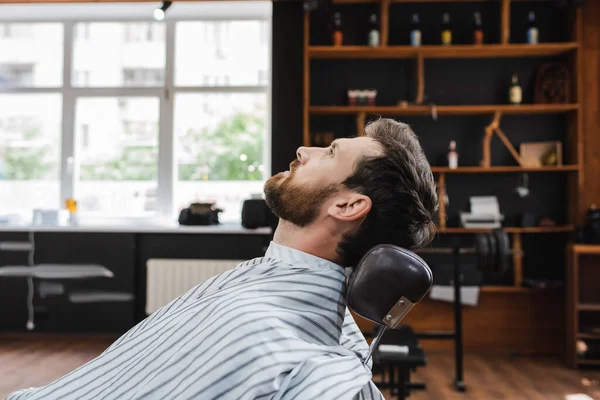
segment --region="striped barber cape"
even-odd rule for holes
[[[276,400],[343,399],[384,399],[371,380],[370,366],[362,365],[369,347],[346,307],[345,289],[346,277],[341,266],[294,249],[271,243],[264,257],[244,262],[194,288],[154,313],[124,334],[98,357],[47,386],[22,390],[9,395],[6,400],[127,399],[271,399]]]

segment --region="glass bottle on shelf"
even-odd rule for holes
[[[536,18],[535,16],[535,12],[531,11],[530,10],[528,17],[527,43],[530,44],[537,44],[538,42],[538,36],[539,32],[537,26]]]
[[[441,41],[443,45],[451,45],[452,41],[452,31],[451,27],[450,14],[448,13],[444,13],[443,16],[442,22],[441,37]]]
[[[341,46],[343,43],[343,35],[342,28],[341,15],[338,11],[334,15],[334,21],[333,36],[332,40],[334,46]]]
[[[415,13],[412,16],[411,24],[410,39],[410,44],[413,46],[421,46],[421,34],[419,14]]]
[[[449,168],[454,169],[458,168],[458,153],[456,149],[456,143],[455,141],[451,141],[450,143],[448,155],[448,164]]]
[[[478,45],[483,44],[484,38],[483,30],[482,25],[481,13],[478,11],[474,13],[474,18],[473,39],[473,44],[474,44]]]
[[[512,78],[512,82],[511,86],[509,90],[509,99],[510,103],[514,105],[518,105],[521,104],[522,100],[522,90],[518,82],[518,75],[515,73],[513,73]]]
[[[379,25],[377,19],[377,15],[372,13],[369,19],[369,27],[368,42],[369,46],[375,47],[379,46],[380,38]]]

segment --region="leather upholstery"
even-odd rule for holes
[[[388,244],[382,244],[375,247],[365,254],[352,273],[349,280],[347,292],[349,308],[358,315],[373,322],[381,325],[387,314],[398,301],[403,297],[414,303],[419,302],[431,288],[433,281],[433,277],[430,267],[418,256],[409,250]]]

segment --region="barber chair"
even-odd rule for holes
[[[424,385],[409,383],[410,371],[425,364],[425,357],[412,330],[400,322],[408,313],[429,291],[433,282],[433,276],[430,268],[420,257],[408,250],[396,246],[384,244],[376,246],[367,253],[356,266],[349,279],[347,296],[349,309],[359,316],[376,324],[380,328],[371,343],[368,355],[363,362],[367,364],[373,355],[377,364],[390,367],[390,384],[384,382],[381,386],[398,390],[398,398],[403,399],[409,394],[411,389],[423,389]],[[408,353],[386,352],[378,350],[378,346],[385,334],[384,342],[397,343],[397,339],[408,346]],[[397,369],[398,373],[397,385],[394,382]]]

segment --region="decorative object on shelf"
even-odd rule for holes
[[[600,211],[597,207],[596,204],[592,204],[588,210],[586,216],[586,221],[583,230],[583,234],[585,243],[592,244],[600,244]]]
[[[536,217],[534,213],[532,212],[522,212],[524,213],[517,214],[515,220],[517,221],[515,221],[518,227],[519,226],[523,228],[530,227],[535,227],[536,225]]]
[[[471,213],[460,212],[460,218],[462,227],[467,228],[493,229],[500,228],[504,217],[500,212],[498,200],[496,196],[473,196],[468,200],[470,201]]]
[[[473,39],[473,44],[479,45],[483,44],[484,40],[484,36],[483,32],[481,14],[478,10],[474,14],[474,18]]]
[[[219,213],[223,211],[223,210],[216,207],[214,203],[193,203],[188,207],[182,210],[181,211],[178,219],[179,225],[216,225],[220,224],[219,219]]]
[[[420,27],[420,21],[419,14],[415,13],[412,16],[411,22],[410,41],[411,46],[415,46],[416,47],[421,46],[422,39],[422,35]]]
[[[431,116],[434,121],[437,121],[438,119],[437,105],[435,103],[431,102],[430,104],[430,108]]]
[[[332,143],[335,138],[335,134],[332,132],[315,132],[312,134],[313,138],[313,142],[314,146],[319,147],[327,147]]]
[[[510,104],[516,105],[520,105],[522,101],[522,90],[520,85],[519,84],[518,79],[518,75],[515,73],[513,73],[511,86],[509,90],[509,100]]]
[[[519,197],[523,198],[528,197],[530,193],[529,186],[529,181],[528,174],[523,172],[522,176],[522,180],[519,184],[515,189],[515,191]]]
[[[334,24],[332,42],[334,46],[342,46],[343,44],[343,35],[341,18],[341,14],[337,11],[334,15]]]
[[[539,66],[536,73],[535,96],[534,100],[536,104],[566,104],[570,103],[570,74],[568,69],[563,63],[550,63]]]
[[[515,248],[511,249],[507,232],[503,229],[499,228],[487,233],[475,233],[475,246],[465,248],[460,246],[458,250],[459,254],[467,254],[475,256],[475,265],[479,271],[499,276],[503,276],[511,268],[512,255],[522,255],[524,251]],[[425,247],[414,251],[418,254],[452,254],[457,249],[448,247]]]
[[[548,217],[542,217],[539,224],[540,227],[552,227],[556,226],[556,222],[552,219]]]
[[[258,196],[252,196],[252,198],[244,200],[242,207],[241,218],[241,223],[244,228],[249,229],[255,229],[261,227],[277,226],[278,218],[275,216],[267,205],[261,194]]]
[[[68,224],[72,226],[74,226],[78,224],[77,206],[77,201],[71,198],[67,198],[65,201],[65,208],[69,213]]]
[[[37,226],[65,226],[69,225],[71,215],[68,210],[46,209],[34,209],[32,215],[32,225]]]
[[[458,166],[458,153],[456,149],[456,143],[453,139],[450,143],[448,154],[447,156],[449,169],[450,168],[455,170]]]
[[[521,165],[524,167],[560,166],[563,165],[562,152],[562,143],[557,141],[552,141],[548,142],[540,142],[520,143],[520,151]]]
[[[368,42],[369,46],[374,47],[375,47],[379,46],[380,42],[380,38],[379,25],[377,19],[377,15],[373,13],[370,17],[369,19],[369,23],[370,27],[368,35]]]
[[[441,43],[444,45],[451,45],[452,43],[452,32],[450,14],[448,13],[444,13],[443,16],[442,20],[441,35]]]
[[[534,11],[530,11],[528,17],[527,43],[530,44],[538,44],[538,40],[539,32],[537,26],[535,13]]]
[[[364,90],[356,89],[347,89],[348,105],[351,106],[376,106],[377,89],[368,89]]]
[[[480,164],[482,167],[487,168],[491,167],[491,140],[494,133],[500,138],[518,164],[523,167],[523,164],[520,156],[502,131],[499,126],[502,113],[498,112],[495,112],[493,120],[485,129],[485,134],[483,142],[483,158]]]

